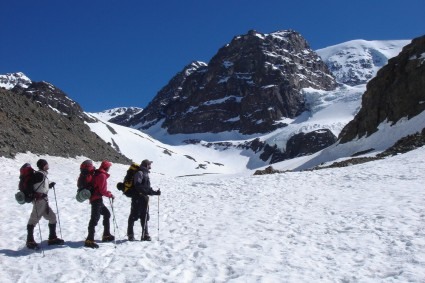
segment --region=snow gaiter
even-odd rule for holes
[[[34,227],[36,226],[32,225],[29,225],[28,223],[27,228],[27,242],[35,242],[33,234],[34,232]]]
[[[128,223],[127,234],[128,236],[133,235],[134,235],[134,231],[133,227],[134,225],[134,221],[129,218]]]
[[[88,235],[86,239],[87,240],[94,241],[95,227],[93,226],[89,226],[88,229]]]
[[[104,230],[103,235],[111,235],[110,232],[110,219],[105,217],[104,218],[103,222]]]
[[[48,239],[50,240],[55,239],[57,238],[56,231],[56,224],[48,224],[49,228],[49,237]]]

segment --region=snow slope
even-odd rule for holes
[[[20,154],[14,159],[0,158],[0,179],[6,186],[5,193],[0,195],[2,203],[2,220],[0,224],[0,282],[243,282],[425,282],[425,174],[425,146],[414,151],[377,161],[350,167],[260,176],[244,175],[217,175],[177,178],[155,173],[151,173],[152,187],[162,189],[161,197],[151,197],[151,212],[150,229],[153,242],[127,242],[125,234],[130,201],[113,187],[124,176],[127,166],[113,164],[108,182],[111,191],[117,196],[114,202],[114,210],[118,226],[115,230],[117,243],[99,243],[100,248],[96,250],[82,247],[86,236],[90,209],[88,203],[78,203],[75,199],[76,183],[80,162],[85,158],[69,159],[44,156],[50,163],[50,180],[55,181],[62,235],[66,242],[64,246],[47,246],[46,240],[48,236],[47,222],[43,219],[40,224],[44,254],[25,249],[26,225],[32,205],[19,205],[14,200],[18,177],[18,167],[28,161],[34,164],[39,157],[31,154]],[[51,190],[49,198],[52,206],[56,212],[55,195]],[[97,227],[96,240],[101,237],[101,222]],[[141,228],[136,225],[135,232],[140,238]],[[34,237],[40,241],[38,226]],[[105,198],[105,204],[110,208],[110,203]]]
[[[403,47],[411,42],[410,40],[396,40],[378,41],[356,40],[346,42],[317,50],[316,51],[318,54],[327,65],[339,83],[348,84],[353,86],[366,83],[375,76],[378,70],[385,65],[389,59],[397,56]]]
[[[154,139],[150,136],[137,130],[103,121],[95,123],[87,123],[91,130],[123,154],[137,163],[141,163],[142,160],[147,159],[154,161],[153,170],[158,173],[170,176],[173,176],[225,173],[232,174],[249,170],[243,165],[248,162],[249,156],[241,155],[241,151],[236,149],[222,150],[217,150],[197,145],[185,145],[175,146],[164,144]]]

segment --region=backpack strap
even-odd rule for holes
[[[43,185],[46,179],[46,175],[42,172],[40,171],[36,171],[39,172],[44,175],[43,176],[43,177],[42,181],[41,181],[39,186],[35,189],[34,190],[35,193],[37,193],[38,189]]]

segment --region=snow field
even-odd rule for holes
[[[373,282],[423,282],[425,278],[425,218],[424,163],[425,147],[412,152],[383,160],[345,168],[289,173],[263,176],[237,175],[211,175],[200,177],[173,178],[151,173],[153,187],[163,192],[159,199],[159,241],[158,236],[158,196],[152,196],[150,205],[151,215],[149,226],[153,242],[128,242],[125,237],[130,200],[114,188],[125,172],[128,166],[113,164],[109,181],[110,190],[115,194],[114,209],[119,229],[114,232],[118,243],[99,243],[100,248],[96,250],[82,247],[86,236],[90,210],[88,203],[78,203],[75,199],[75,185],[81,160],[46,157],[50,164],[50,180],[55,182],[63,237],[65,246],[48,246],[46,241],[48,236],[47,221],[40,220],[45,255],[25,249],[26,225],[32,205],[18,205],[14,199],[18,168],[23,162],[39,159],[35,155],[23,154],[14,159],[0,159],[3,169],[0,175],[8,191],[0,196],[3,204],[0,234],[0,273],[2,282],[130,282]],[[100,241],[102,226],[101,220],[97,226],[96,239]],[[53,191],[49,195],[50,202],[56,212]],[[135,224],[135,235],[140,238],[141,228]],[[38,226],[34,236],[39,241]],[[106,206],[110,208],[109,200],[104,199]]]

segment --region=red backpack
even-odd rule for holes
[[[90,160],[86,160],[80,164],[80,174],[77,183],[77,188],[78,186],[76,199],[80,202],[82,202],[90,197],[93,193],[94,188],[93,185],[93,181],[92,183],[94,172],[95,172],[95,168],[92,161]]]
[[[19,191],[15,196],[16,200],[21,204],[26,203],[31,203],[34,198],[34,187],[33,189],[34,181],[34,175],[35,171],[31,166],[29,163],[25,163],[20,169],[19,184]]]

